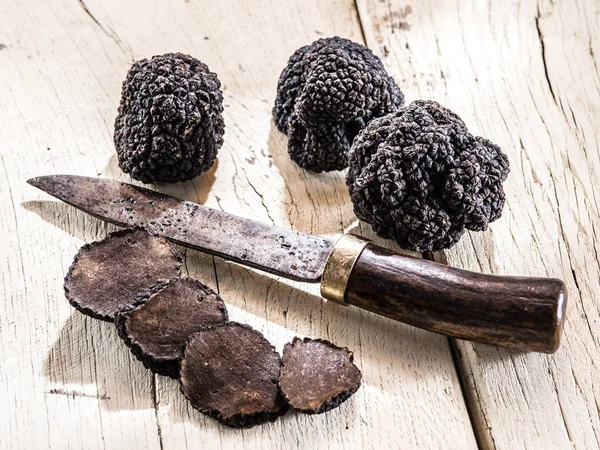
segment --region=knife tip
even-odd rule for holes
[[[26,180],[28,184],[41,190],[47,192],[52,183],[53,180],[56,180],[57,177],[52,175],[45,176],[40,176],[31,178]]]
[[[45,177],[35,177],[31,178],[26,180],[26,181],[28,184],[37,188],[40,188],[42,184],[42,183],[41,179]]]

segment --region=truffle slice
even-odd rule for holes
[[[142,229],[137,228],[117,231],[109,234],[104,240],[85,245],[79,250],[65,278],[64,287],[66,296],[72,306],[81,312],[95,318],[108,321],[113,321],[118,311],[125,306],[133,303],[139,293],[145,291],[149,293],[160,288],[160,283],[179,276],[182,259],[172,245],[164,239],[153,235]]]
[[[184,345],[191,335],[208,325],[223,323],[228,320],[227,310],[220,296],[198,280],[187,277],[173,279],[162,285],[158,291],[148,297],[145,292],[131,305],[125,306],[117,315],[115,321],[120,336],[131,349],[133,354],[149,369],[161,375],[178,378],[179,374],[179,361],[183,354]]]
[[[188,342],[180,366],[180,374],[181,390],[194,408],[228,426],[240,428],[275,420],[286,412],[287,406],[279,391],[278,382],[281,360],[274,347],[258,332],[246,325],[231,322],[223,325],[211,326],[193,335]]]
[[[304,413],[313,414],[323,413],[337,407],[357,391],[361,383],[361,372],[353,363],[353,353],[346,348],[340,348],[327,341],[319,340],[294,338],[293,342],[284,346],[279,384],[283,394],[292,407]]]
[[[169,53],[135,62],[130,69],[122,87],[121,99],[115,124],[114,140],[120,168],[134,178],[145,183],[162,182],[172,183],[192,179],[212,166],[223,142],[224,126],[221,84],[216,74],[211,72],[207,66],[195,58],[181,53]]]

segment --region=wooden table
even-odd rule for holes
[[[144,0],[3,0],[0,4],[0,266],[2,299],[0,309],[0,448],[186,448],[227,449],[410,448],[592,449],[600,447],[600,269],[598,263],[600,216],[600,37],[600,3],[594,0],[486,1],[302,0],[256,1]],[[487,232],[466,234],[458,245],[441,255],[451,265],[491,273],[550,276],[564,279],[570,295],[563,345],[556,355],[529,354],[453,340],[353,309],[320,302],[313,287],[281,280],[187,250],[185,271],[218,289],[230,306],[231,318],[254,325],[279,349],[296,334],[324,338],[353,350],[365,377],[362,389],[338,409],[320,416],[291,414],[275,423],[241,431],[225,428],[191,409],[174,381],[153,375],[132,357],[110,324],[89,319],[69,308],[61,284],[74,254],[83,243],[101,238],[114,228],[54,200],[24,183],[32,175],[71,173],[130,181],[117,167],[111,135],[123,78],[132,61],[173,50],[193,54],[218,74],[224,85],[226,136],[215,168],[193,182],[156,187],[164,192],[266,222],[327,236],[349,229],[373,238],[368,226],[356,223],[342,173],[314,175],[297,168],[286,154],[286,138],[276,131],[270,116],[278,75],[294,50],[319,38],[338,34],[366,44],[380,56],[409,99],[434,99],[458,112],[473,132],[491,138],[509,155],[512,171],[506,183],[507,201],[503,216]]]

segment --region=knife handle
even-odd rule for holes
[[[558,349],[564,324],[567,295],[564,283],[559,279],[497,276],[471,272],[417,258],[407,256],[367,243],[362,248],[349,273],[343,297],[346,303],[407,324],[456,338],[471,340],[488,344],[538,352],[553,353]]]

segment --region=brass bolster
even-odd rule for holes
[[[371,242],[363,238],[350,234],[344,234],[335,244],[329,256],[323,271],[321,286],[321,296],[325,299],[346,305],[345,298],[346,287],[352,270],[363,249]]]

